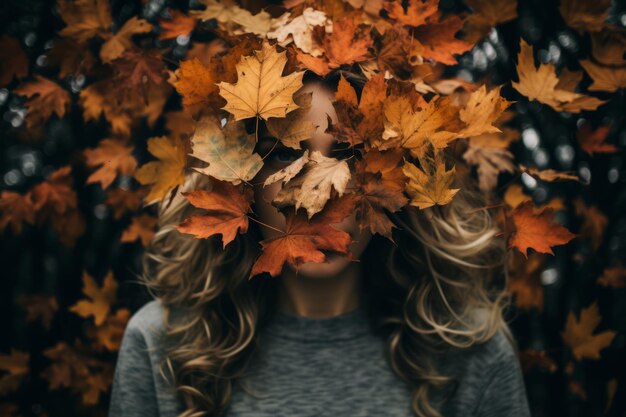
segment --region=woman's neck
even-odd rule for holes
[[[352,262],[338,274],[326,277],[309,277],[296,273],[292,268],[286,268],[281,275],[278,294],[278,309],[291,314],[314,318],[328,318],[354,310],[360,306],[360,300],[362,277],[360,262]]]

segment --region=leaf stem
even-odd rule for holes
[[[288,234],[284,231],[267,224],[249,215],[247,217],[251,220],[252,220],[260,224],[261,225],[273,230],[274,230],[284,235]]]

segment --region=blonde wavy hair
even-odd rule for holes
[[[362,302],[377,334],[385,338],[388,362],[393,371],[412,388],[411,407],[417,417],[441,417],[439,411],[429,400],[432,389],[442,389],[454,383],[453,377],[438,374],[435,357],[452,348],[463,349],[486,342],[500,330],[516,346],[504,317],[504,311],[512,299],[506,289],[505,259],[506,247],[491,213],[485,207],[485,196],[469,176],[456,178],[455,188],[461,188],[450,204],[423,209],[410,206],[389,215],[395,225],[394,242],[375,234],[361,257],[364,289]],[[261,275],[248,279],[250,270],[259,252],[258,242],[262,239],[258,224],[251,222],[247,234],[240,235],[223,250],[220,235],[205,239],[198,239],[178,231],[175,226],[197,211],[181,193],[197,189],[210,189],[210,178],[194,171],[172,198],[160,204],[158,230],[146,250],[141,279],[155,298],[160,299],[165,309],[164,325],[169,342],[159,372],[175,387],[186,407],[179,417],[219,416],[227,409],[232,397],[233,383],[244,374],[259,348],[258,332],[271,320],[276,310],[278,278]],[[182,319],[172,321],[172,312]]]

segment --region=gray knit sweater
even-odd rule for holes
[[[261,332],[261,354],[251,367],[249,376],[234,384],[232,401],[226,415],[230,417],[333,416],[412,416],[410,405],[411,392],[400,378],[393,373],[385,358],[385,342],[371,332],[364,311],[360,308],[331,318],[317,319],[292,315],[279,311],[268,327]],[[515,351],[501,332],[487,343],[441,359],[441,372],[456,377],[459,383],[451,398],[437,409],[446,417],[466,416],[485,417],[529,417],[530,413],[520,366]],[[163,333],[163,308],[157,300],[148,303],[133,315],[124,334],[115,372],[109,411],[110,417],[174,417],[183,410],[182,403],[160,375],[158,365],[162,349],[159,338]]]

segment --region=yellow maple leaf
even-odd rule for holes
[[[185,147],[181,139],[177,136],[170,138],[163,136],[148,139],[148,150],[151,154],[159,159],[159,161],[151,161],[141,166],[135,173],[135,178],[143,185],[153,184],[151,190],[145,198],[145,201],[149,204],[163,199],[171,189],[184,183],[185,176],[184,172],[186,164],[186,154]]]
[[[564,343],[571,348],[575,358],[578,360],[585,358],[590,359],[600,359],[600,355],[599,351],[610,345],[617,332],[609,330],[597,334],[593,334],[595,329],[601,321],[597,300],[591,306],[582,309],[579,320],[578,321],[573,313],[569,312],[565,328],[561,333]]]
[[[467,137],[475,136],[487,133],[493,133],[502,132],[499,128],[493,125],[500,117],[504,111],[512,104],[508,101],[500,96],[501,85],[487,92],[485,84],[471,94],[464,108],[459,111],[459,118],[468,125],[460,132],[460,136]]]
[[[93,278],[86,272],[83,273],[83,292],[89,299],[79,301],[68,309],[84,318],[93,316],[96,325],[99,326],[104,322],[108,315],[111,305],[115,302],[118,285],[110,270],[104,280],[102,287],[99,287]]]
[[[237,66],[238,81],[234,84],[219,82],[220,94],[227,101],[227,105],[221,108],[235,115],[235,120],[253,117],[260,117],[264,119],[271,117],[284,117],[288,113],[300,107],[293,101],[293,94],[303,86],[302,79],[304,71],[293,72],[283,78],[282,73],[287,60],[285,51],[279,52],[265,40],[261,50],[256,50],[252,56],[243,56]]]
[[[419,158],[424,155],[429,145],[433,145],[436,149],[445,148],[449,142],[457,137],[457,133],[444,130],[454,112],[451,105],[450,97],[436,97],[427,102],[421,99],[415,110],[410,98],[404,96],[390,96],[384,103],[385,124],[384,139],[379,148],[383,150],[398,146],[409,149],[412,155]]]
[[[585,110],[594,110],[605,102],[594,97],[573,92],[578,82],[570,82],[577,79],[575,75],[568,73],[567,82],[560,81],[553,64],[540,64],[539,69],[535,67],[532,47],[521,38],[520,49],[518,56],[517,71],[520,82],[512,82],[512,86],[520,93],[530,100],[535,100],[548,105],[558,111],[566,111],[576,113]]]
[[[86,149],[84,153],[86,160],[86,164],[91,168],[98,168],[87,179],[86,184],[96,183],[100,183],[103,189],[107,189],[119,174],[126,175],[133,175],[137,165],[136,160],[132,154],[134,147],[128,146],[121,141],[112,139],[102,139],[97,148],[91,149]]]
[[[407,162],[403,165],[402,169],[404,173],[409,179],[406,185],[406,191],[411,198],[410,204],[418,207],[422,209],[436,205],[436,204],[443,205],[450,203],[455,194],[461,189],[454,189],[450,188],[454,180],[455,174],[455,166],[446,171],[445,163],[442,152],[436,152],[435,157],[431,159],[427,158],[420,158],[421,164],[425,170],[423,170],[411,163]]]

